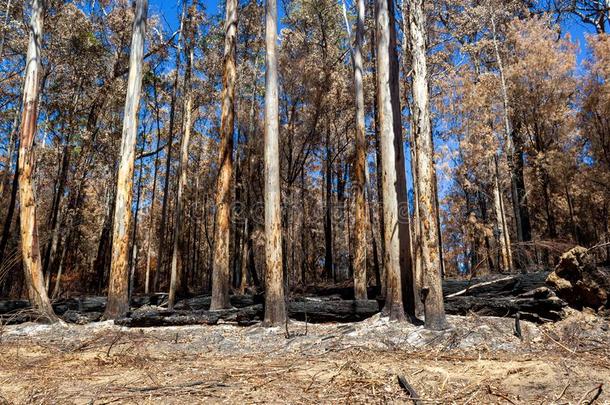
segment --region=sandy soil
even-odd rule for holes
[[[269,329],[228,325],[139,329],[120,328],[108,322],[85,325],[43,325],[27,324],[0,328],[0,403],[57,403],[61,404],[152,403],[409,403],[409,395],[398,383],[398,375],[404,376],[416,391],[421,403],[586,403],[596,397],[596,403],[610,403],[610,336],[608,320],[589,314],[574,312],[567,320],[541,327],[521,321],[523,340],[513,335],[514,320],[473,316],[449,317],[454,329],[441,333],[428,332],[417,326],[395,324],[377,316],[361,323],[312,325],[294,322],[289,325],[289,337],[284,328]]]

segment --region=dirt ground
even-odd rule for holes
[[[439,334],[412,325],[391,323],[377,316],[360,323],[315,325],[293,322],[286,328],[266,329],[259,326],[241,327],[229,325],[132,329],[118,327],[109,322],[84,325],[44,325],[28,324],[0,327],[0,403],[81,404],[138,403],[410,403],[409,395],[397,381],[402,375],[414,389],[421,403],[503,403],[610,403],[610,343],[609,320],[575,311],[567,320],[541,327],[521,321],[522,339],[514,336],[514,319],[450,316],[452,329]]]

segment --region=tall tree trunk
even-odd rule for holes
[[[264,137],[265,187],[265,252],[266,260],[265,283],[265,310],[264,323],[269,326],[283,324],[286,320],[286,315],[282,266],[281,217],[280,196],[281,198],[279,154],[279,115],[278,78],[276,52],[277,32],[277,0],[267,0],[265,43],[266,51],[265,100],[265,132]]]
[[[505,135],[505,145],[511,179],[511,197],[513,205],[518,241],[522,242],[531,240],[531,229],[525,193],[522,166],[523,168],[521,148],[516,148],[516,143],[519,142],[516,138],[520,136],[517,132],[512,130],[510,125],[508,89],[504,72],[503,62],[500,53],[497,39],[495,19],[490,9],[494,50],[500,78],[501,89],[503,108],[503,120]]]
[[[404,309],[411,317],[415,317],[415,300],[419,295],[415,289],[412,263],[410,221],[406,173],[403,136],[401,115],[402,111],[400,103],[400,69],[398,61],[395,19],[395,8],[393,0],[388,0],[388,8],[390,20],[390,89],[392,101],[395,161],[397,179],[396,188],[398,203],[398,228],[400,244],[400,263],[402,296]]]
[[[153,285],[153,289],[157,290],[161,272],[164,268],[164,260],[168,218],[170,174],[173,148],[174,132],[174,127],[179,86],[179,82],[181,63],[181,44],[186,8],[183,3],[180,21],[180,27],[175,55],[176,63],[175,74],[170,105],[169,123],[167,145],[168,151],[166,156],[164,189],[163,194],[161,220],[159,229],[158,246],[158,254],[157,263]]]
[[[21,137],[19,151],[19,184],[21,241],[24,271],[29,297],[33,306],[50,321],[55,322],[57,318],[50,303],[44,283],[38,235],[36,208],[36,203],[32,178],[36,160],[34,150],[34,143],[38,113],[39,83],[38,76],[40,67],[42,35],[44,10],[42,0],[33,0],[32,5],[32,12],[29,27],[29,40],[27,54],[25,80],[23,94],[23,107],[21,123]]]
[[[377,193],[377,214],[379,221],[380,249],[380,253],[382,273],[379,277],[381,281],[378,285],[382,292],[382,295],[385,295],[386,282],[385,275],[385,269],[383,263],[385,259],[385,241],[384,237],[385,231],[383,212],[382,174],[382,162],[380,136],[379,113],[378,99],[377,98],[378,91],[376,47],[377,45],[376,34],[376,30],[371,30],[371,45],[370,49],[371,53],[374,88],[375,95],[373,98],[373,116],[375,144],[375,161],[376,175],[375,182]],[[376,0],[372,0],[373,6],[371,6],[375,15]]]
[[[367,299],[367,274],[366,270],[367,258],[367,241],[366,237],[367,227],[367,212],[365,191],[366,187],[366,164],[367,146],[365,128],[365,107],[364,102],[362,49],[364,33],[365,7],[364,0],[357,0],[356,39],[352,54],[354,78],[356,121],[355,144],[355,154],[352,173],[355,205],[354,254],[353,264],[354,294],[356,300]],[[343,9],[348,35],[348,41],[351,41],[349,25],[346,15],[346,4],[343,0]]]
[[[223,82],[221,121],[221,141],[219,153],[219,173],[217,182],[216,201],[216,222],[212,282],[212,291],[211,310],[230,308],[229,294],[230,284],[230,220],[231,198],[231,187],[233,172],[233,149],[236,70],[236,60],[235,62],[238,17],[237,12],[238,4],[237,0],[226,0],[225,40]]]
[[[125,314],[129,310],[128,290],[129,233],[131,218],[131,206],[133,195],[133,181],[138,115],[142,77],[143,56],[148,0],[137,0],[130,55],[130,62],[123,125],[120,159],[117,181],[117,192],[115,205],[113,229],[113,245],[107,307],[104,314],[104,319],[115,319]]]
[[[425,323],[426,328],[437,330],[445,329],[447,325],[444,308],[441,278],[441,272],[442,268],[440,246],[439,222],[436,200],[436,184],[434,156],[429,106],[429,93],[426,54],[426,18],[424,13],[423,0],[409,0],[409,18],[411,47],[413,66],[413,97],[414,137],[416,141],[417,167],[417,179],[419,203],[422,266],[423,276],[422,297],[424,301]]]
[[[380,139],[380,144],[382,163],[382,186],[385,250],[384,263],[386,282],[386,303],[383,311],[388,314],[391,320],[405,321],[405,316],[402,298],[400,258],[400,249],[398,203],[396,184],[398,180],[396,170],[396,150],[391,85],[391,56],[390,52],[391,40],[390,24],[392,20],[389,15],[388,0],[376,0],[377,69],[377,101],[379,109]]]
[[[180,158],[178,170],[178,183],[175,210],[174,231],[173,237],[168,308],[172,309],[176,299],[177,292],[186,287],[182,282],[183,278],[184,266],[178,263],[179,259],[185,252],[185,246],[184,237],[182,229],[185,203],[185,192],[188,170],[189,146],[192,127],[192,120],[193,100],[191,84],[193,57],[194,25],[192,25],[193,16],[189,14],[189,38],[186,42],[187,57],[184,90],[186,93],[183,110],[183,135],[180,142]],[[196,7],[196,0],[191,7]]]

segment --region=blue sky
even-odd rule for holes
[[[563,34],[569,33],[573,42],[578,45],[579,52],[577,56],[579,66],[586,55],[586,45],[585,34],[595,33],[591,28],[573,18],[571,18],[563,23],[562,30]],[[169,29],[173,32],[178,28],[178,14],[179,6],[182,0],[149,0],[150,10],[152,14],[161,14],[170,25]],[[208,14],[224,14],[224,3],[220,0],[205,0],[201,2],[205,7]],[[283,14],[282,6],[282,2],[278,0],[278,5],[280,16]],[[351,4],[351,0],[347,0],[347,4]]]

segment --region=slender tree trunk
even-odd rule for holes
[[[414,304],[416,297],[412,264],[410,222],[408,196],[403,137],[401,114],[402,110],[400,103],[400,68],[398,62],[395,15],[395,9],[393,0],[388,0],[388,8],[390,20],[390,89],[392,101],[394,140],[396,173],[397,177],[396,190],[398,202],[398,226],[400,245],[400,263],[402,296],[404,309],[411,317],[415,316]]]
[[[280,199],[281,195],[280,182],[279,147],[279,115],[278,78],[276,52],[277,32],[277,0],[267,0],[266,6],[266,24],[265,43],[266,47],[265,108],[264,160],[265,164],[265,252],[266,260],[265,283],[265,310],[264,323],[269,326],[283,324],[286,320],[283,274],[282,270],[281,213]]]
[[[382,291],[382,295],[385,295],[386,283],[384,262],[385,258],[385,241],[384,237],[385,231],[383,212],[382,174],[382,161],[380,135],[379,114],[378,97],[377,99],[378,89],[376,47],[377,47],[376,30],[371,30],[371,54],[374,86],[375,92],[375,97],[373,97],[373,104],[375,147],[376,186],[377,194],[377,214],[379,221],[380,249],[380,253],[382,274],[379,275],[381,281],[378,285]],[[373,0],[373,10],[375,10],[376,0]]]
[[[64,246],[61,256],[59,260],[57,275],[55,281],[54,288],[52,294],[52,298],[55,299],[59,297],[61,291],[60,287],[61,283],[61,279],[63,272],[63,266],[65,259],[66,253],[68,249]]]
[[[235,56],[236,52],[236,42],[238,18],[237,12],[238,4],[237,0],[227,0],[226,7],[224,64],[221,121],[221,141],[219,153],[219,173],[217,182],[216,201],[216,222],[212,282],[212,291],[211,310],[230,308],[229,294],[230,284],[230,221],[231,199],[231,187],[233,172],[233,160],[232,156],[233,150],[236,68]]]
[[[62,150],[61,168],[59,177],[55,191],[51,209],[51,217],[49,223],[51,230],[51,238],[47,246],[43,262],[43,272],[45,275],[45,285],[48,292],[49,290],[50,281],[52,270],[53,272],[52,266],[56,256],[60,233],[61,217],[60,209],[61,205],[61,198],[64,193],[65,184],[67,179],[68,171],[70,150],[69,145],[70,140],[68,139]]]
[[[333,235],[332,224],[332,156],[330,142],[330,130],[327,125],[325,132],[325,148],[326,152],[325,161],[325,207],[324,230],[325,252],[325,258],[324,262],[325,276],[327,280],[334,279]]]
[[[133,181],[138,114],[142,79],[143,54],[148,0],[137,0],[130,55],[130,63],[123,123],[122,139],[119,168],[117,180],[117,192],[115,205],[113,229],[113,244],[110,277],[108,293],[108,303],[104,315],[105,319],[115,319],[125,314],[129,310],[128,289],[129,233],[131,218],[131,206],[133,195]]]
[[[496,26],[493,11],[490,10],[491,16],[492,29],[494,50],[500,78],[503,108],[503,120],[505,135],[505,145],[511,179],[511,194],[517,232],[518,241],[522,242],[531,240],[530,224],[527,203],[525,199],[525,194],[522,170],[518,170],[521,166],[518,161],[522,161],[522,153],[519,147],[518,151],[515,144],[516,139],[519,135],[511,129],[509,114],[509,106],[508,89],[504,72],[503,62],[500,53],[496,33]]]
[[[4,255],[10,234],[16,204],[17,194],[19,187],[19,156],[17,156],[16,164],[12,182],[10,198],[8,208],[3,227],[2,235],[0,239],[0,263],[4,263]]]
[[[130,266],[128,291],[128,302],[130,302],[135,288],[135,276],[138,258],[138,245],[137,241],[138,231],[138,224],[140,209],[142,186],[143,166],[143,162],[140,161],[138,172],[138,179],[136,189],[137,189],[136,196],[136,200],[134,210],[134,217],[132,229],[131,242],[132,250],[130,256]],[[145,142],[143,140],[141,151],[142,154]]]
[[[178,263],[180,257],[184,254],[185,246],[184,237],[182,229],[185,203],[185,190],[187,183],[189,148],[192,124],[192,119],[193,99],[191,85],[192,66],[194,57],[193,50],[194,32],[191,32],[185,48],[188,54],[187,58],[184,88],[186,94],[183,111],[183,135],[180,142],[180,158],[178,170],[178,183],[175,210],[174,230],[172,252],[169,295],[168,300],[168,308],[172,309],[176,299],[176,293],[185,287],[181,282],[183,278],[184,266]],[[192,16],[189,16],[189,29],[195,29],[191,26]],[[196,7],[195,1],[192,7]]]
[[[15,147],[16,141],[17,143],[19,116],[21,111],[22,103],[20,100],[19,110],[15,112],[14,119],[12,123],[10,132],[4,171],[2,177],[0,177],[0,200],[4,197],[5,190],[10,178],[10,171],[12,164]]]
[[[496,221],[498,233],[498,239],[500,246],[500,252],[502,267],[501,265],[503,271],[512,272],[512,257],[510,239],[508,232],[504,210],[503,201],[499,179],[499,169],[497,156],[494,156],[494,183],[493,188],[494,206],[496,217]]]
[[[426,54],[426,19],[422,0],[409,0],[409,9],[410,35],[413,66],[413,100],[414,132],[417,148],[417,180],[418,188],[423,279],[422,297],[424,302],[425,320],[425,328],[437,330],[445,329],[447,325],[444,308],[441,278],[442,267],[440,246],[439,221],[436,200],[436,184],[434,156],[429,106],[429,93]]]
[[[367,281],[366,277],[367,251],[367,241],[366,237],[367,227],[367,212],[365,191],[366,187],[366,163],[367,147],[365,129],[365,113],[363,79],[363,66],[362,49],[364,33],[365,7],[364,0],[357,0],[356,42],[352,51],[352,58],[354,74],[356,121],[355,144],[355,155],[353,167],[353,185],[355,205],[354,254],[353,264],[354,292],[355,300],[367,299]],[[343,9],[348,35],[348,41],[351,41],[349,25],[347,18],[345,1],[343,1]]]
[[[156,81],[153,87],[155,102],[155,109],[157,133],[157,137],[155,149],[157,152],[155,156],[154,165],[152,192],[151,199],[151,203],[149,211],[149,223],[147,235],[147,244],[145,282],[145,294],[149,294],[150,290],[150,278],[151,260],[152,232],[154,221],[154,211],[156,199],[156,190],[159,161],[158,157],[160,140],[161,140],[160,119],[160,112],[158,102],[157,86]]]
[[[405,321],[405,316],[402,298],[400,259],[399,217],[396,184],[398,180],[396,170],[396,150],[391,85],[391,56],[390,52],[391,40],[390,24],[392,20],[389,15],[388,0],[376,0],[377,63],[377,101],[379,109],[380,141],[382,164],[382,185],[385,251],[384,262],[385,273],[387,282],[386,293],[386,301],[384,312],[388,314],[391,320]]]
[[[7,3],[5,11],[5,17],[4,26],[2,30],[2,37],[0,40],[0,60],[2,60],[4,55],[4,47],[5,43],[6,33],[8,27],[8,23],[10,19],[11,0],[7,0]]]
[[[29,297],[33,307],[53,323],[57,318],[50,303],[44,283],[38,235],[36,208],[36,203],[33,184],[33,176],[36,161],[34,149],[34,143],[38,113],[39,84],[38,77],[40,66],[44,9],[42,0],[33,0],[32,5],[32,12],[29,27],[29,41],[27,53],[25,79],[23,95],[23,107],[21,123],[21,138],[19,150],[19,184],[21,241],[24,271]]]
[[[159,229],[158,246],[158,254],[157,263],[153,285],[153,289],[157,290],[159,283],[160,274],[164,267],[165,246],[166,242],[169,204],[168,205],[171,164],[173,152],[174,127],[179,86],[179,82],[181,63],[181,49],[180,49],[186,9],[183,4],[180,21],[180,30],[177,42],[176,57],[176,65],[174,81],[170,105],[169,123],[167,145],[168,151],[166,156],[164,189],[163,194],[161,220]]]

